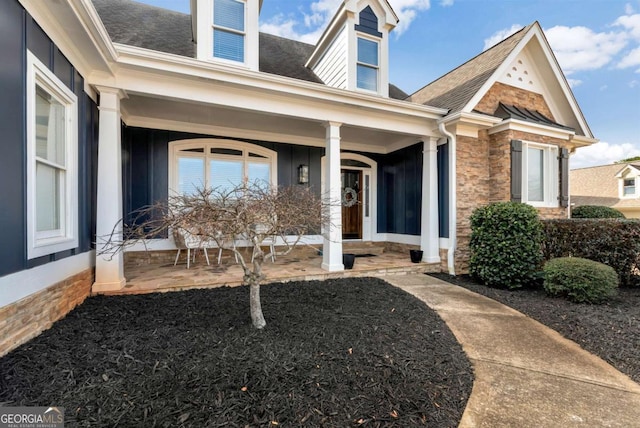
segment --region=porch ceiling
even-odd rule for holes
[[[325,143],[325,128],[321,121],[288,116],[267,111],[259,111],[209,104],[193,101],[137,94],[129,92],[127,97],[121,101],[123,119],[127,125],[231,137],[324,147]],[[393,132],[346,124],[341,127],[341,140],[342,148],[376,153],[387,153],[413,144],[421,140],[420,136],[399,132]]]

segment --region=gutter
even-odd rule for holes
[[[438,121],[438,128],[441,133],[446,136],[450,145],[449,150],[449,240],[448,238],[449,246],[447,253],[447,261],[448,273],[455,276],[455,252],[457,245],[457,196],[456,187],[457,189],[456,170],[456,136],[446,129],[446,125],[444,121]]]

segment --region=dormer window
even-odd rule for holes
[[[634,197],[636,194],[636,178],[628,178],[623,180],[623,197]]]
[[[224,65],[238,66],[252,70],[259,71],[259,42],[258,19],[261,2],[260,0],[191,0],[192,14],[193,36],[196,43],[197,60],[207,61]]]
[[[245,59],[245,2],[241,0],[214,0],[213,7],[213,57],[244,63]]]
[[[378,93],[379,57],[379,42],[368,38],[358,37],[357,50],[357,88]]]
[[[388,0],[360,0],[356,1],[343,1],[336,15],[321,37],[311,55],[305,64],[328,86],[384,97],[389,97],[389,33],[398,23],[397,16],[390,7]]]
[[[635,164],[626,165],[616,176],[618,180],[619,198],[623,199],[638,198],[640,197],[640,192],[638,188],[638,177],[640,177],[640,165]]]

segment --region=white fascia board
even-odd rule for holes
[[[110,66],[112,61],[117,59],[118,54],[108,33],[91,0],[67,0],[73,3],[72,7],[94,45],[98,48],[102,55],[106,65]]]
[[[614,176],[617,178],[622,178],[626,175],[627,171],[631,171],[635,172],[635,176],[633,177],[640,175],[640,171],[632,165],[626,165]]]
[[[506,71],[510,64],[515,60],[517,56],[524,48],[533,36],[533,32],[529,31],[507,57],[502,63],[493,73],[476,93],[462,109],[465,112],[471,112],[473,108],[477,105],[491,88]]]
[[[380,14],[384,16],[383,26],[391,26],[391,28],[395,27],[399,22],[399,18],[387,0],[348,0],[344,2],[347,11],[357,14],[367,6],[370,6]],[[382,17],[376,14],[379,19]]]
[[[346,10],[344,2],[333,17],[316,43],[314,50],[305,64],[305,67],[312,69],[322,57],[327,48],[333,41],[346,21]]]
[[[592,138],[579,135],[574,135],[572,141],[573,144],[577,147],[582,147],[589,146],[598,142],[600,141],[596,138]]]
[[[239,128],[233,128],[209,125],[149,118],[129,115],[123,107],[121,111],[123,121],[129,126],[172,131],[197,133],[207,135],[217,135],[232,138],[266,141],[277,143],[326,148],[326,140],[322,138],[303,137],[282,132],[276,133],[250,130]],[[410,146],[422,140],[413,139],[386,146],[371,145],[353,142],[341,139],[341,148],[345,150],[359,151],[371,153],[386,154]]]
[[[483,114],[475,113],[458,112],[456,113],[445,117],[439,120],[438,124],[442,123],[446,126],[454,126],[456,129],[451,131],[457,135],[478,138],[478,131],[491,128],[496,124],[501,122],[503,119]]]
[[[209,84],[200,81],[197,86],[174,85],[167,81],[160,89],[152,78],[140,78],[136,76],[130,79],[126,77],[119,79],[120,87],[130,94],[153,94],[158,97],[162,98],[214,105],[259,113],[264,113],[313,121],[323,123],[332,121],[365,128],[414,135],[432,135],[435,121],[413,116],[404,116],[400,113],[392,113],[381,110],[375,110],[334,103],[330,103],[298,96],[249,89],[232,85]]]
[[[462,111],[469,112],[477,105],[490,89],[506,71],[509,66],[534,37],[539,41],[548,63],[555,77],[562,88],[563,94],[569,103],[574,115],[586,136],[592,138],[591,132],[563,73],[537,21],[534,25],[491,76],[463,108]],[[551,93],[546,85],[543,81],[542,83],[548,93]]]
[[[125,45],[115,44],[119,54],[118,62],[123,73],[126,68],[173,76],[178,75],[183,78],[213,83],[217,81],[223,84],[235,84],[259,91],[270,91],[316,99],[328,102],[350,105],[354,107],[371,109],[435,120],[439,119],[446,114],[448,110],[400,100],[396,100],[368,94],[330,87],[321,84],[262,72],[252,71],[245,68],[207,63],[191,58]],[[118,75],[114,81],[105,83],[111,85],[120,80]]]
[[[202,124],[197,124],[178,121],[173,121],[162,119],[155,119],[137,116],[128,115],[123,108],[122,113],[123,121],[129,126],[181,132],[188,132],[209,135],[217,135],[227,137],[265,141],[315,147],[325,147],[326,143],[323,138],[317,138],[303,137],[296,135],[290,135],[285,132],[275,133],[249,130],[241,128],[234,128]]]
[[[626,171],[630,168],[630,165],[626,165],[614,176],[617,178],[621,178],[625,175]]]
[[[571,141],[575,135],[575,132],[570,130],[565,130],[549,126],[513,119],[509,119],[502,122],[488,131],[489,135],[507,130],[511,130],[525,132],[564,140]]]
[[[109,37],[90,0],[66,0],[62,3],[58,2],[47,2],[40,0],[19,0],[22,5],[60,50],[64,54],[83,77],[85,77],[97,68],[108,70],[110,66],[110,60],[113,61],[117,55]],[[95,50],[95,56],[100,58],[100,64],[92,64],[88,57],[87,52],[78,47],[79,38],[70,38],[70,32],[74,30],[79,31],[77,27],[90,42],[80,40],[82,44]],[[66,6],[68,11],[63,10]]]
[[[491,127],[498,123],[500,123],[503,119],[488,115],[479,113],[458,112],[452,115],[448,115],[438,121],[438,123],[445,123],[446,125],[450,125],[456,123],[463,123],[467,125],[471,125],[480,128],[486,128]]]

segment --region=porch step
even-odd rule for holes
[[[385,246],[383,242],[378,242],[364,241],[362,242],[343,242],[343,253],[350,253],[358,255],[364,255],[368,254],[377,255],[382,255],[385,250]]]

